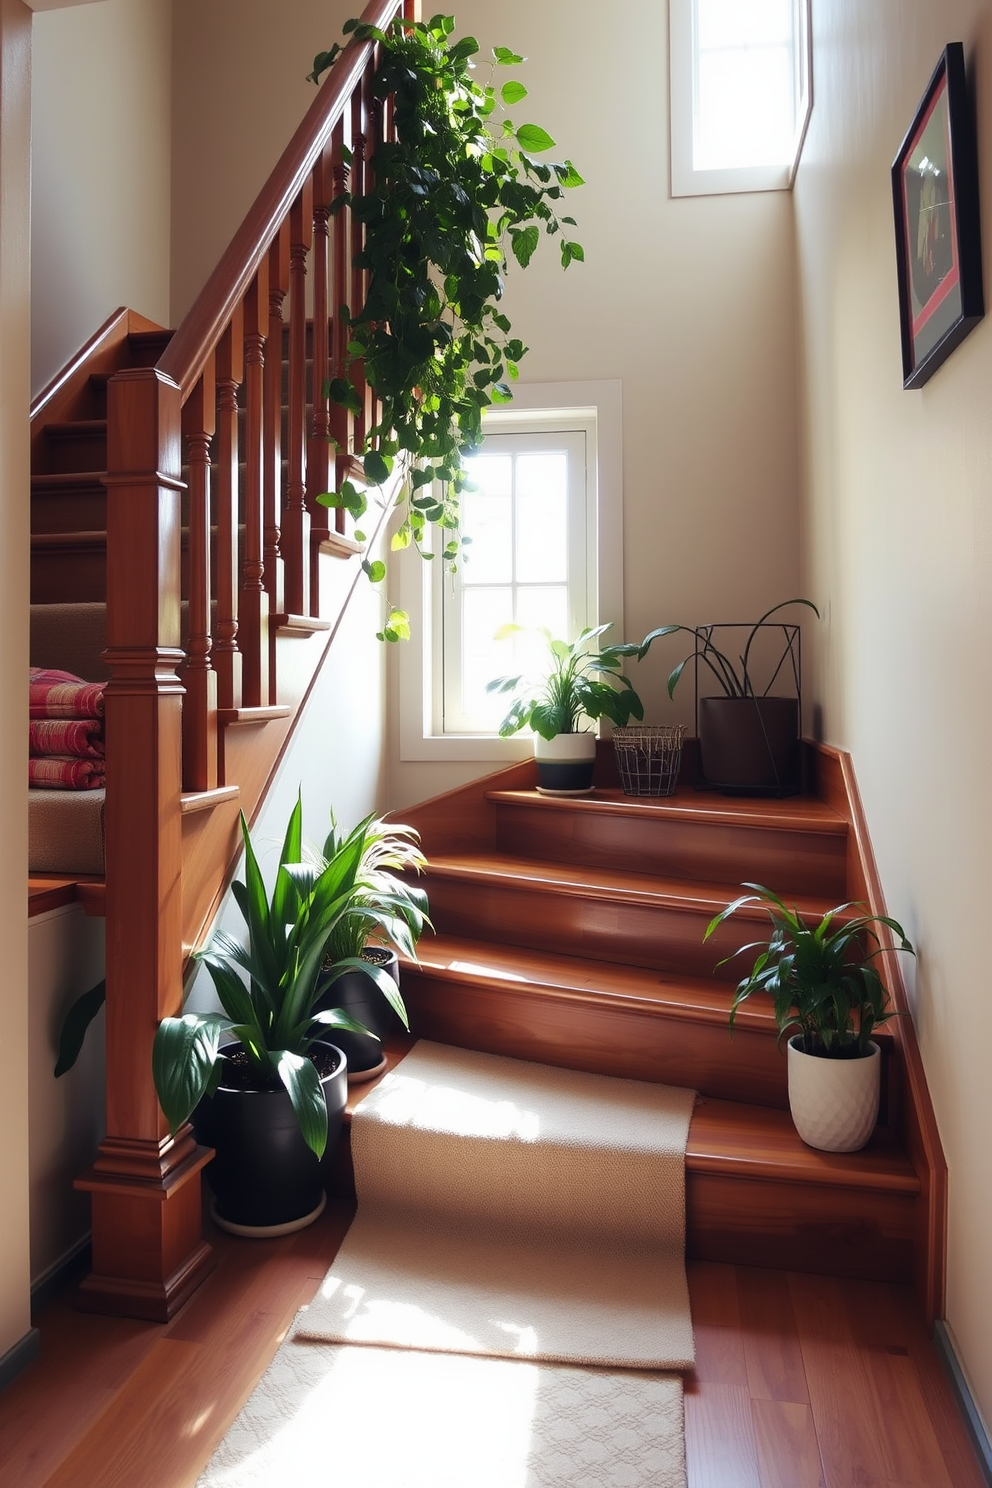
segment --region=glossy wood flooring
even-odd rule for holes
[[[909,1288],[696,1262],[689,1265],[698,1363],[686,1389],[687,1450],[691,1488],[985,1488],[941,1365],[925,1334]],[[42,1336],[42,1358],[0,1395],[0,1485],[4,1488],[189,1488],[269,1360],[299,1306],[313,1294],[347,1226],[351,1210],[339,1203],[310,1229],[286,1241],[248,1242],[213,1233],[219,1268],[169,1326],[161,1326],[75,1313],[69,1294],[51,1302],[36,1321]]]

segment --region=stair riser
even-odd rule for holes
[[[711,882],[759,882],[777,891],[842,899],[845,891],[846,843],[843,835],[664,820],[563,810],[550,811],[497,803],[497,846],[500,851],[519,856]]]
[[[50,430],[46,441],[48,471],[52,473],[94,472],[106,470],[106,430],[100,431],[84,431],[54,435]]]
[[[56,492],[34,491],[31,500],[31,533],[69,533],[79,531],[105,531],[107,523],[106,512],[106,491],[104,487],[81,485],[74,490]]]
[[[716,965],[754,935],[744,920],[724,926],[704,946],[703,937],[715,909],[644,905],[609,897],[536,890],[532,883],[451,880],[428,875],[428,888],[433,922],[439,932],[467,938],[494,940],[556,953],[650,967],[675,973],[737,981],[750,963],[747,957],[735,958],[733,965]]]
[[[902,1283],[912,1282],[914,1239],[920,1201],[919,1196],[740,1177],[691,1170],[687,1172],[687,1255],[692,1259]]]
[[[77,550],[72,548],[44,551],[33,551],[31,558],[31,603],[44,603],[104,602],[106,597],[106,556],[105,547]]]
[[[467,1048],[578,1070],[687,1086],[709,1096],[788,1109],[786,1059],[777,1050],[774,1032],[739,1029],[731,1041],[727,1026],[689,1022],[576,999],[548,997],[546,989],[482,986],[439,977],[404,966],[402,986],[412,1028],[416,1035]]]

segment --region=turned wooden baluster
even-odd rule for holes
[[[288,455],[287,498],[282,531],[282,549],[285,562],[286,607],[289,614],[310,615],[310,521],[305,502],[306,402],[306,303],[307,257],[313,241],[313,177],[309,178],[290,211],[290,320],[289,343],[289,401],[287,427]]]
[[[182,419],[189,468],[188,557],[188,636],[183,679],[186,695],[183,706],[183,787],[190,792],[213,790],[217,785],[217,678],[211,663],[210,609],[211,599],[210,555],[210,447],[216,420],[215,362],[211,354],[192,393],[184,405]]]
[[[311,525],[311,601],[314,614],[320,614],[319,575],[319,544],[329,535],[329,509],[318,502],[317,497],[331,489],[333,483],[329,404],[326,388],[330,365],[328,337],[329,213],[333,191],[332,151],[329,145],[321,155],[313,174],[314,202],[312,380],[312,431],[308,442],[307,463],[307,504]]]
[[[282,509],[283,304],[289,283],[289,225],[285,221],[270,248],[268,258],[269,284],[269,310],[268,343],[264,374],[265,459],[263,485],[264,529],[264,580],[270,601],[270,613],[282,614],[285,610],[284,566],[280,549]],[[274,702],[275,676],[270,674],[270,701]]]
[[[212,655],[217,678],[218,706],[223,710],[241,706],[242,686],[242,661],[238,643],[238,416],[237,393],[243,377],[243,310],[239,304],[219,343],[216,356],[217,423],[216,542],[215,546],[217,613]]]
[[[239,605],[238,641],[242,656],[242,702],[245,707],[267,706],[269,702],[269,659],[268,596],[263,581],[263,384],[265,357],[265,343],[269,317],[268,292],[268,261],[264,258],[244,300],[245,412],[244,462],[245,472],[243,512],[244,534]]]
[[[350,329],[341,315],[341,307],[348,305],[352,313],[358,314],[364,301],[364,295],[358,299],[351,298],[355,290],[351,266],[351,214],[349,208],[338,209],[333,220],[333,295],[334,313],[331,348],[333,376],[344,377],[348,370],[347,342],[350,338]],[[338,482],[348,473],[356,450],[353,413],[343,405],[333,404],[331,411],[331,434],[337,447],[336,474]],[[340,197],[348,190],[349,168],[344,159],[343,146],[349,143],[342,120],[335,128],[333,139],[333,180],[335,197]],[[345,531],[345,511],[338,508],[335,518],[335,528],[339,533]]]

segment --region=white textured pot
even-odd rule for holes
[[[880,1048],[870,1041],[868,1057],[836,1059],[807,1055],[798,1045],[801,1036],[796,1035],[788,1042],[788,1084],[791,1112],[798,1134],[809,1145],[823,1151],[846,1152],[860,1150],[869,1140],[877,1119],[880,1084]]]
[[[586,793],[591,790],[596,754],[596,739],[594,733],[585,732],[561,733],[548,740],[536,733],[534,737],[534,748],[538,769],[538,788],[543,792],[559,794]]]

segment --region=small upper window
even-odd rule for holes
[[[671,158],[673,196],[789,188],[795,172],[811,107],[808,0],[670,0]]]

